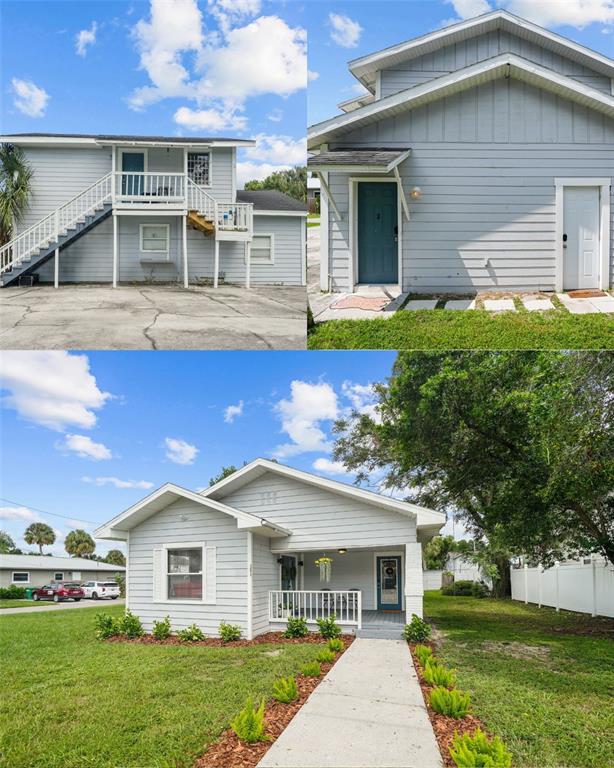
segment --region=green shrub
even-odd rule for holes
[[[119,620],[120,629],[120,633],[130,638],[134,638],[142,636],[144,632],[140,619],[129,611],[126,611],[125,615]]]
[[[341,633],[341,628],[336,623],[336,617],[334,613],[328,618],[321,618],[316,620],[319,627],[320,633],[323,638],[328,639],[338,637]]]
[[[416,656],[421,667],[424,668],[426,663],[429,658],[434,658],[432,648],[428,646],[419,644],[414,647],[414,652]]]
[[[473,597],[480,598],[485,598],[490,595],[490,591],[486,585],[482,582],[473,582],[472,589],[471,593]]]
[[[429,700],[432,708],[435,712],[458,719],[464,717],[469,713],[470,707],[470,695],[456,690],[449,690],[444,687],[436,687],[431,691]]]
[[[482,731],[478,728],[473,735],[465,734],[461,736],[455,734],[452,744],[449,748],[450,755],[458,768],[511,768],[512,756],[506,748],[500,738],[496,736],[490,742]]]
[[[300,617],[288,617],[286,630],[283,634],[284,637],[291,638],[298,638],[307,636],[309,633],[308,627],[306,621],[303,617],[299,616]]]
[[[415,614],[412,614],[412,618],[410,623],[405,625],[404,632],[404,636],[407,641],[417,643],[425,641],[431,635],[431,627],[429,623],[425,621]]]
[[[154,621],[152,633],[153,637],[157,640],[164,640],[171,636],[171,625],[169,616],[167,615],[163,620],[159,621]]]
[[[247,699],[245,706],[239,713],[231,723],[231,727],[239,739],[248,743],[253,743],[267,740],[265,732],[264,712],[265,704],[263,699],[259,706],[255,708],[252,697]]]
[[[309,677],[319,677],[322,673],[321,664],[317,661],[313,661],[306,664],[302,667],[301,672],[304,676]]]
[[[94,620],[95,626],[95,634],[98,639],[106,639],[110,637],[116,636],[121,634],[121,630],[120,621],[112,616],[102,613],[97,613]]]
[[[220,637],[224,643],[239,640],[241,636],[241,631],[239,626],[235,625],[228,624],[222,621],[219,626],[219,633]]]
[[[273,683],[273,698],[282,703],[289,703],[297,699],[299,694],[297,684],[295,678],[291,676],[284,678],[280,678]]]
[[[11,585],[5,588],[0,588],[0,599],[24,599],[27,597],[25,588],[15,585]]]
[[[180,640],[184,642],[193,642],[198,641],[206,639],[205,638],[204,634],[196,624],[193,624],[188,627],[184,629],[177,632],[177,635]]]
[[[336,656],[334,652],[328,648],[324,648],[320,650],[316,657],[316,660],[321,663],[327,663],[329,664],[334,662]]]
[[[441,589],[442,595],[453,596],[468,596],[480,598],[487,597],[490,593],[488,587],[483,583],[470,580],[459,580]]]
[[[432,657],[427,660],[423,670],[423,676],[428,685],[433,686],[442,686],[446,688],[453,688],[456,682],[456,675],[454,670],[449,669]]]
[[[327,646],[329,650],[335,653],[338,653],[344,650],[344,644],[342,640],[338,638],[332,638],[328,640]]]

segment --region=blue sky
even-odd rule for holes
[[[134,0],[100,2],[44,0],[3,0],[1,7],[1,56],[2,132],[130,133],[134,134],[234,136],[259,139],[256,148],[239,152],[239,181],[262,176],[278,168],[304,162],[304,140],[306,120],[306,43],[304,3],[261,0]]]
[[[354,479],[333,465],[330,454],[332,421],[352,406],[366,411],[374,404],[370,384],[388,377],[396,353],[345,352],[205,352],[84,352],[0,352],[2,368],[1,422],[3,453],[0,500],[0,525],[24,548],[21,536],[29,523],[39,519],[51,524],[60,537],[52,551],[63,555],[62,535],[88,520],[90,531],[168,480],[191,489],[206,487],[223,465],[240,465],[256,457],[276,457],[284,463],[346,482]],[[101,554],[114,544],[101,541],[97,551]]]
[[[308,120],[310,125],[338,114],[337,104],[364,91],[361,85],[348,71],[347,62],[353,59],[437,29],[451,22],[473,17],[499,7],[506,9],[604,54],[614,58],[614,0],[479,0],[400,0],[396,1],[352,0],[345,2],[332,2],[321,0],[309,5],[314,12],[309,14],[305,22],[308,34],[310,82],[308,92]]]

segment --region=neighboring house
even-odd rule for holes
[[[320,188],[320,178],[316,175],[312,173],[309,173],[307,179],[307,203],[309,212],[316,213],[314,212],[319,212],[319,204],[321,191]]]
[[[239,139],[85,135],[20,134],[0,137],[1,141],[21,147],[33,172],[31,200],[23,218],[17,223],[14,239],[0,249],[1,285],[11,285],[27,274],[37,275],[41,282],[105,283],[134,282],[180,282],[186,287],[191,283],[213,282],[216,287],[220,278],[230,283],[305,285],[305,205],[280,193],[239,191],[236,187],[236,147],[251,146],[255,142]]]
[[[0,554],[0,587],[7,587],[13,585],[27,587],[41,587],[53,581],[63,582],[82,581],[106,579],[125,571],[125,567],[82,558],[58,557],[51,556]]]
[[[446,561],[444,569],[438,570],[424,570],[424,589],[440,589],[442,585],[442,581],[444,572],[452,573],[455,581],[467,580],[478,582],[483,582],[492,588],[492,581],[489,577],[484,575],[478,566],[463,557],[462,553],[450,553]]]
[[[96,530],[96,537],[127,542],[127,605],[150,631],[154,621],[168,615],[175,630],[196,623],[206,634],[217,635],[220,620],[237,624],[248,638],[285,626],[288,615],[304,615],[311,630],[317,630],[316,618],[334,614],[346,631],[384,633],[391,631],[397,636],[412,613],[422,615],[422,564],[421,545],[437,534],[446,521],[443,514],[259,458],[199,494],[168,483]],[[322,582],[316,561],[322,557],[332,557],[331,580]]]
[[[308,134],[309,169],[321,177],[321,289],[350,292],[365,284],[388,284],[405,291],[429,293],[473,293],[479,290],[555,290],[608,288],[612,283],[613,266],[614,60],[504,11],[496,11],[350,61],[349,70],[370,92],[340,106],[344,113],[310,127]]]

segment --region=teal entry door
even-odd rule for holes
[[[132,174],[144,172],[145,164],[145,156],[143,152],[128,152],[124,151],[121,155],[122,161],[122,172]],[[122,175],[122,194],[127,195],[142,195],[145,193],[144,184],[144,176],[140,175]]]
[[[356,282],[364,284],[396,284],[398,280],[398,222],[397,183],[379,182],[358,182],[358,217],[357,226],[358,248],[358,273]]]

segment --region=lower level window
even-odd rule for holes
[[[154,254],[168,256],[170,248],[170,228],[168,224],[140,224],[140,248],[141,252]]]
[[[202,571],[203,559],[203,552],[201,547],[192,549],[167,549],[167,592],[169,600],[202,600],[203,594],[203,575]]]
[[[274,238],[272,234],[258,234],[253,236],[251,248],[251,259],[253,263],[274,263]]]
[[[62,572],[55,572],[54,575],[54,580],[57,581],[63,581],[64,579],[64,573]]]
[[[29,576],[29,572],[13,572],[12,579],[13,583],[28,583],[30,580]]]

